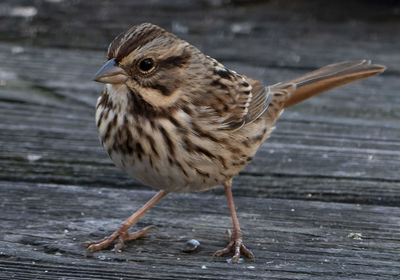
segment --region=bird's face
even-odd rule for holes
[[[195,48],[186,42],[177,38],[176,36],[155,25],[145,23],[131,28],[131,29],[115,38],[109,47],[107,57],[108,61],[98,72],[94,80],[103,83],[111,84],[117,87],[121,85],[127,86],[134,94],[138,94],[147,102],[155,107],[168,106],[174,103],[184,94],[183,90],[186,86],[188,79],[188,68],[190,68],[192,56],[197,53]]]

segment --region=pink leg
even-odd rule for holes
[[[244,246],[242,238],[242,233],[240,228],[238,219],[236,213],[233,197],[231,190],[231,186],[232,180],[229,180],[223,184],[226,194],[232,217],[233,225],[233,234],[228,230],[228,238],[229,242],[226,248],[219,250],[214,253],[214,256],[220,256],[228,253],[232,251],[234,254],[232,258],[232,263],[237,263],[239,259],[241,254],[249,258],[254,258],[253,253]]]
[[[142,215],[150,209],[153,205],[169,193],[164,191],[160,191],[155,195],[144,205],[137,211],[132,215],[121,225],[119,229],[109,236],[101,240],[97,241],[90,241],[82,243],[85,246],[87,246],[87,252],[90,253],[109,247],[118,237],[119,241],[114,247],[116,253],[124,247],[124,241],[137,239],[144,236],[149,230],[155,228],[155,226],[148,226],[141,230],[137,231],[133,233],[127,233],[134,223],[138,221]]]

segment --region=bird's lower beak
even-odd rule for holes
[[[123,83],[128,79],[128,75],[123,69],[118,66],[114,58],[107,61],[100,70],[96,73],[94,78],[93,79],[94,81],[102,83],[118,84]]]

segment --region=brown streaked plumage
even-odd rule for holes
[[[151,200],[128,219],[121,228],[105,239],[95,242],[85,242],[90,253],[107,247],[119,238],[115,247],[117,251],[123,247],[125,241],[143,236],[152,226],[129,235],[128,230],[148,209],[169,192],[192,192],[206,190],[222,184],[225,188],[233,220],[233,232],[227,248],[215,252],[217,256],[233,251],[233,262],[237,262],[241,254],[251,258],[253,254],[243,245],[242,236],[235,210],[231,190],[231,181],[252,159],[259,147],[269,136],[276,120],[285,108],[324,91],[380,73],[386,67],[372,64],[366,60],[331,64],[294,80],[265,87],[259,82],[228,69],[214,59],[203,54],[198,49],[155,25],[145,23],[131,28],[114,39],[109,48],[107,56],[108,61],[96,75],[95,80],[106,84],[97,104],[96,122],[102,144],[116,165],[146,185],[160,190]]]

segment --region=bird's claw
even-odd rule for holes
[[[157,228],[152,225],[144,228],[138,231],[131,233],[126,232],[128,231],[122,231],[118,230],[109,236],[105,238],[98,241],[91,241],[83,242],[82,245],[87,247],[87,253],[92,253],[109,247],[117,238],[118,240],[114,247],[114,251],[118,254],[124,246],[126,241],[138,239],[146,235],[149,230]]]
[[[232,260],[231,258],[232,263],[238,263],[239,260],[241,255],[243,255],[248,258],[252,259],[254,258],[254,254],[248,249],[247,249],[243,243],[242,239],[241,234],[235,234],[235,233],[232,235],[230,230],[227,230],[228,245],[223,249],[216,251],[213,256],[220,256],[224,255],[233,251],[234,253]]]

